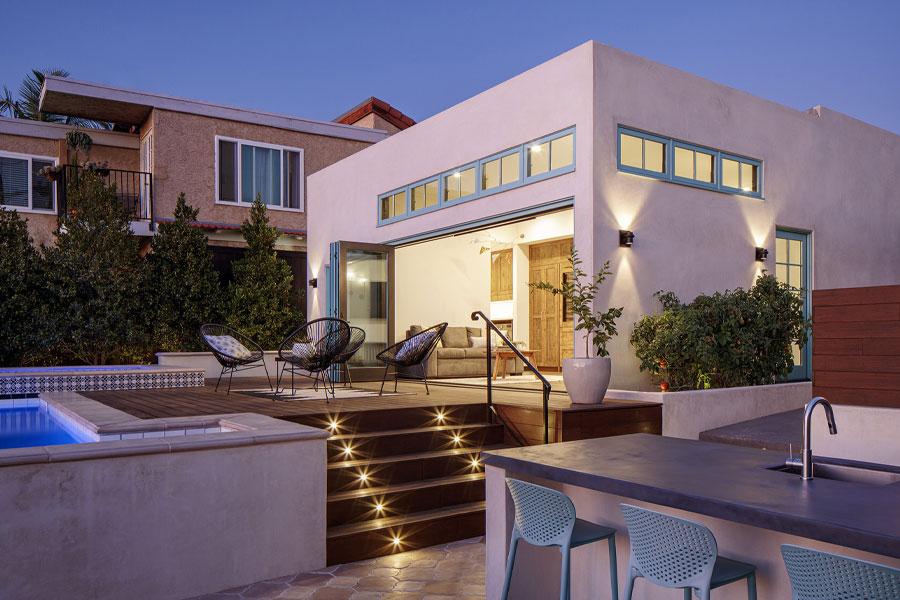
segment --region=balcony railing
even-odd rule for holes
[[[94,170],[107,184],[115,186],[116,196],[133,221],[149,221],[152,229],[153,215],[153,193],[152,174],[147,172],[133,171],[117,169],[95,168]],[[70,186],[75,184],[86,170],[83,166],[66,165],[57,181],[58,199],[58,215],[63,216],[67,210],[67,193]]]

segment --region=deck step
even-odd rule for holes
[[[435,425],[435,426],[361,433],[352,433],[335,435],[328,439],[328,457],[330,461],[340,461],[350,459],[373,458],[395,455],[402,455],[463,446],[468,447],[477,447],[503,442],[504,430],[501,424],[474,423],[459,425]]]
[[[375,519],[438,509],[468,503],[483,501],[485,497],[484,476],[483,472],[478,472],[435,479],[337,492],[328,496],[326,513],[329,527]]]
[[[449,425],[461,425],[488,422],[488,409],[484,403],[402,408],[395,409],[350,411],[293,416],[287,420],[329,430],[336,434],[358,433],[426,427],[444,424]],[[333,423],[337,423],[337,429],[328,427]]]
[[[485,503],[481,501],[439,509],[418,512],[332,527],[327,530],[327,561],[329,565],[346,563],[384,555],[399,551],[406,551],[481,535],[485,529]]]
[[[365,487],[390,485],[472,473],[481,471],[480,456],[482,450],[502,448],[502,443],[481,447],[468,447],[438,450],[370,459],[344,461],[329,463],[327,469],[327,489],[329,493],[360,489]],[[473,464],[473,460],[478,460],[479,464]]]

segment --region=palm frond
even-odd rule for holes
[[[65,124],[77,127],[100,129],[112,129],[112,124],[107,122],[50,113],[40,111],[40,99],[46,75],[65,78],[71,74],[64,69],[52,68],[42,69],[32,69],[31,73],[24,78],[19,88],[19,99],[11,104],[15,107],[10,114],[17,118],[48,122]],[[0,102],[0,113],[11,110],[7,106],[7,100],[11,101],[11,95],[5,87],[5,96]]]

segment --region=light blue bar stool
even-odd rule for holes
[[[507,600],[518,543],[520,539],[536,546],[559,546],[562,556],[562,563],[560,589],[560,600],[570,600],[570,550],[580,546],[607,539],[609,548],[609,563],[612,600],[618,600],[617,564],[615,542],[615,529],[599,525],[577,518],[573,503],[566,495],[556,490],[507,477],[506,482],[515,505],[515,520],[511,537],[504,585],[501,598]]]
[[[792,600],[897,600],[900,596],[900,570],[887,566],[797,546],[784,544],[781,549],[787,571],[791,581],[792,593]]]
[[[691,600],[694,590],[702,600],[710,600],[711,590],[747,578],[748,600],[756,600],[756,566],[718,556],[717,542],[709,529],[698,523],[626,504],[621,504],[630,539],[631,551],[625,600],[631,600],[635,578],[642,577],[659,586],[670,588],[683,588],[685,600]]]

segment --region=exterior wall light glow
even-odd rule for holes
[[[765,248],[759,247],[755,247],[755,260],[759,262],[765,262],[767,259],[769,251]]]
[[[632,247],[634,242],[634,233],[629,230],[619,230],[619,243],[620,247]]]

